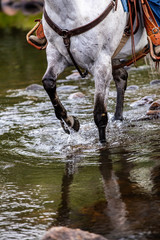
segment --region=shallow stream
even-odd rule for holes
[[[70,114],[75,115],[80,120],[81,126],[79,133],[65,134],[56,118],[51,104],[44,89],[30,90],[25,89],[31,84],[41,84],[41,80],[46,68],[45,52],[40,52],[27,45],[24,32],[14,29],[1,31],[0,46],[0,206],[0,240],[7,240],[11,239],[20,240],[31,240],[40,239],[48,227],[61,225],[81,229],[100,234],[111,240],[138,240],[159,239],[160,233],[160,120],[140,121],[135,121],[145,114],[149,107],[149,103],[142,106],[131,106],[131,104],[145,96],[150,96],[155,100],[160,98],[160,84],[150,85],[151,81],[160,77],[147,66],[142,64],[139,68],[130,68],[128,86],[137,85],[136,89],[126,91],[124,114],[124,122],[113,122],[112,118],[114,113],[116,93],[114,83],[111,84],[108,110],[109,114],[109,123],[107,129],[107,143],[105,147],[101,146],[98,141],[98,133],[93,120],[93,109],[94,83],[92,78],[80,80],[68,79],[67,77],[73,69],[68,69],[59,77],[57,84],[59,96]],[[76,92],[82,92],[86,97],[72,99],[68,96]]]

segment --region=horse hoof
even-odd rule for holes
[[[80,124],[77,118],[73,116],[74,122],[72,127],[77,133],[79,131],[80,125]]]
[[[100,143],[103,145],[107,144],[106,143],[106,139],[100,139]]]
[[[112,121],[118,121],[116,120],[123,121],[124,120],[123,116],[114,116],[112,119]]]
[[[69,117],[70,121],[71,122],[66,122],[63,120],[60,121],[61,123],[62,128],[64,129],[65,133],[70,134],[71,130],[70,132],[71,127],[74,131],[78,132],[80,127],[80,124],[77,118],[73,116],[71,116]]]

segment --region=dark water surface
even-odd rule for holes
[[[92,78],[80,80],[67,80],[66,77],[71,73],[69,68],[57,80],[59,96],[69,112],[79,118],[81,125],[79,133],[72,133],[68,136],[62,130],[60,124],[56,119],[50,102],[47,95],[43,89],[35,91],[25,90],[27,86],[34,83],[41,84],[41,80],[46,68],[45,52],[40,52],[27,45],[24,32],[15,29],[11,30],[1,31],[0,46],[0,206],[0,240],[14,239],[19,240],[39,239],[49,227],[62,225],[85,230],[103,235],[109,239],[128,240],[151,240],[160,239],[160,120],[144,121],[133,121],[144,115],[150,105],[130,107],[130,104],[149,94],[155,99],[160,98],[160,85],[150,85],[151,80],[160,78],[146,66],[129,70],[129,85],[138,85],[139,89],[126,91],[125,109],[124,114],[125,122],[111,122],[114,110],[116,92],[112,82],[108,109],[110,118],[107,130],[108,141],[106,147],[102,147],[98,142],[97,130],[94,124],[92,112],[93,108],[94,84]],[[79,91],[86,95],[81,99],[70,99],[68,95]]]

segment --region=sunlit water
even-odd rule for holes
[[[145,96],[152,96],[154,100],[160,98],[160,85],[150,85],[150,81],[160,77],[146,66],[142,66],[138,69],[130,68],[128,85],[137,85],[139,89],[126,91],[124,115],[125,119],[123,123],[112,121],[115,105],[116,92],[113,82],[111,86],[108,109],[109,115],[109,121],[107,129],[107,146],[101,146],[98,141],[98,133],[93,120],[93,109],[94,83],[92,78],[80,80],[69,80],[65,78],[71,73],[71,69],[67,69],[57,80],[58,93],[69,114],[76,116],[80,120],[81,126],[79,133],[65,134],[56,118],[51,104],[46,93],[43,89],[34,91],[25,89],[27,86],[34,83],[41,84],[41,80],[46,68],[45,52],[40,52],[27,45],[25,41],[25,33],[13,29],[14,31],[2,31],[0,41],[0,127],[0,190],[1,194],[0,201],[1,205],[0,212],[0,240],[17,239],[40,239],[48,227],[61,225],[85,230],[103,235],[109,239],[131,240],[159,239],[160,231],[160,120],[140,121],[135,121],[145,115],[150,105],[130,107],[132,103]],[[69,95],[79,91],[85,94],[85,98],[70,99]]]

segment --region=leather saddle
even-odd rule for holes
[[[128,0],[129,11],[130,15],[129,30],[132,32],[130,33],[133,39],[133,35],[137,32],[139,26],[139,22],[141,22],[141,24],[144,28],[145,27],[147,34],[149,51],[151,56],[154,61],[159,61],[160,59],[160,28],[157,23],[152,11],[149,5],[147,0]],[[136,20],[136,26],[134,31],[133,29],[133,24]],[[134,49],[134,45],[132,40],[132,46]]]

